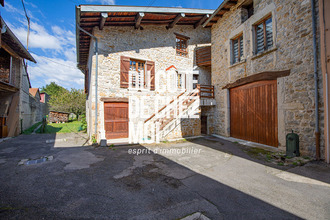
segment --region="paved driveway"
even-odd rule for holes
[[[179,219],[194,213],[199,212],[211,219],[295,219],[299,218],[316,219],[330,219],[330,167],[322,163],[313,162],[300,167],[291,168],[281,167],[251,157],[243,151],[245,147],[213,137],[206,137],[184,142],[153,145],[124,146],[112,148],[96,148],[89,146],[82,146],[85,142],[85,136],[72,134],[63,135],[31,135],[14,138],[0,144],[0,219],[19,218],[38,219],[42,218],[99,219]],[[18,165],[19,162],[26,163],[25,159],[38,159],[46,156],[49,160],[42,163],[27,165]]]

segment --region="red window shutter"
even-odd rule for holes
[[[128,57],[121,56],[120,67],[120,88],[128,88],[129,80],[129,74],[130,62],[130,58]]]
[[[150,70],[150,90],[153,91],[155,90],[155,62],[152,61],[148,61],[146,62],[147,68],[148,73]]]

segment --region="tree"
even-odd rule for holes
[[[54,94],[50,96],[49,105],[50,105],[50,109],[54,111],[66,112],[70,112],[71,102],[72,101],[70,92],[69,91],[65,89],[65,90],[58,92],[56,95]]]
[[[73,88],[69,91],[65,89],[64,90],[59,92],[55,95],[53,94],[50,99],[49,102],[51,109],[55,111],[59,111],[73,113],[77,116],[77,119],[79,119],[79,116],[85,113],[85,107],[86,95],[85,95],[83,90],[78,90]]]
[[[59,95],[59,94],[63,93],[68,90],[63,87],[58,85],[54,82],[50,82],[52,83],[48,84],[40,89],[41,92],[43,92],[47,93],[50,97]]]
[[[70,111],[71,112],[77,115],[77,119],[79,119],[79,116],[83,114],[85,114],[86,102],[86,94],[85,96],[84,90],[81,89],[79,90],[72,88],[70,92],[70,96],[71,100]]]

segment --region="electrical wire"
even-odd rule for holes
[[[52,62],[60,65],[63,66],[74,69],[76,70],[77,68],[76,67],[67,65],[53,60],[50,58],[48,58],[44,56],[37,53],[35,53],[35,52],[30,50],[30,52],[31,52],[35,54],[39,56],[37,57],[41,57],[40,58],[48,60]]]
[[[25,15],[27,19],[28,24],[27,39],[27,52],[28,50],[29,39],[30,31],[30,18],[28,17],[24,3],[24,2],[25,1],[21,0],[25,14]]]

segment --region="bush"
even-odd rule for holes
[[[78,130],[82,131],[87,132],[87,126],[86,117],[87,116],[83,115],[81,117],[81,129]]]

